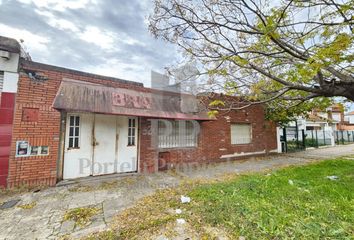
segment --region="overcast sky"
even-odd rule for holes
[[[152,7],[152,0],[107,0],[103,1],[95,0],[0,0],[0,35],[17,39],[23,39],[26,47],[34,61],[110,76],[141,82],[148,86],[150,81],[150,70],[163,72],[165,67],[174,63],[177,59],[178,53],[175,47],[167,43],[152,37],[147,28],[147,19]]]
[[[152,37],[148,30],[147,18],[153,9],[152,0],[40,0],[0,0],[0,35],[24,40],[24,44],[34,61],[120,78],[134,81],[143,82],[145,86],[150,86],[150,71],[155,70],[163,73],[165,67],[173,65],[178,59],[179,54],[176,47],[172,45]],[[350,109],[354,110],[353,104]]]

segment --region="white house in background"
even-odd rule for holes
[[[353,131],[354,129],[354,111],[346,113],[344,115],[344,121],[342,125],[341,126],[341,130],[348,130]]]
[[[324,111],[320,111],[315,109],[310,112],[307,117],[298,117],[297,121],[291,124],[293,126],[297,125],[299,130],[338,130],[341,122],[343,121],[343,108],[339,105],[336,104],[328,108]]]
[[[344,115],[344,121],[346,121],[350,124],[354,124],[354,111],[347,113]]]
[[[297,125],[299,130],[336,130],[338,125],[339,121],[337,121],[311,113],[305,118],[300,116],[297,120]],[[296,122],[291,125],[296,125]]]

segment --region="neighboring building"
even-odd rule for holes
[[[3,69],[4,82],[2,96],[0,121],[1,133],[1,185],[11,187],[23,184],[34,185],[55,185],[58,181],[94,175],[135,172],[150,173],[182,165],[216,162],[252,155],[277,152],[276,124],[265,120],[264,107],[259,105],[242,110],[221,111],[214,120],[207,117],[207,111],[191,100],[189,105],[198,106],[199,112],[182,112],[182,102],[190,97],[186,95],[146,88],[140,83],[134,82],[77,71],[21,59],[18,59],[18,47],[16,52],[11,52],[13,58],[2,60],[2,67],[4,62],[12,61],[17,62],[9,69]],[[6,39],[14,44],[15,40]]]
[[[309,113],[306,117],[299,117],[297,120],[298,129],[301,130],[338,130],[339,126],[343,119],[343,111],[339,104],[338,106],[337,104],[326,109],[326,111],[322,111],[314,110]],[[294,122],[293,125],[295,124]]]
[[[13,124],[13,120],[15,104],[15,97],[17,89],[17,85],[19,77],[18,70],[19,66],[18,65],[20,56],[21,48],[18,42],[11,39],[5,38],[0,36],[0,186],[6,185],[6,181],[8,173],[9,166],[9,162],[11,143],[11,139]]]
[[[336,129],[337,122],[331,121],[330,123],[327,118],[321,117],[315,114],[310,113],[306,118],[299,118],[297,119],[298,129],[301,130],[325,130]]]
[[[342,124],[341,125],[340,130],[354,130],[354,111],[346,113],[344,115],[344,120]]]
[[[349,112],[345,114],[345,118],[344,116],[346,122],[348,122],[348,124],[354,124],[354,111],[350,112]]]

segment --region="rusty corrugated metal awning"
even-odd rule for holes
[[[63,80],[58,91],[53,103],[53,108],[61,110],[83,112],[87,112],[107,114],[151,117],[156,118],[204,120],[211,120],[208,116],[206,109],[199,106],[197,99],[191,95],[160,91],[144,88],[140,91],[130,89],[109,87],[102,85],[79,81],[71,80]]]

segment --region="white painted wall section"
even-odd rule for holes
[[[18,86],[19,74],[17,73],[8,72],[4,72],[3,92],[16,93],[17,91]]]
[[[240,157],[244,156],[255,155],[259,155],[263,154],[262,155],[266,153],[266,150],[262,150],[264,151],[252,152],[246,152],[246,153],[244,152],[231,154],[223,155],[220,157],[221,159],[226,158]]]
[[[278,153],[282,153],[282,149],[281,136],[281,131],[280,127],[278,127],[276,128],[277,138],[277,151]]]
[[[19,54],[17,53],[10,53],[10,59],[0,58],[0,71],[9,72],[17,73],[18,71],[19,58]]]

